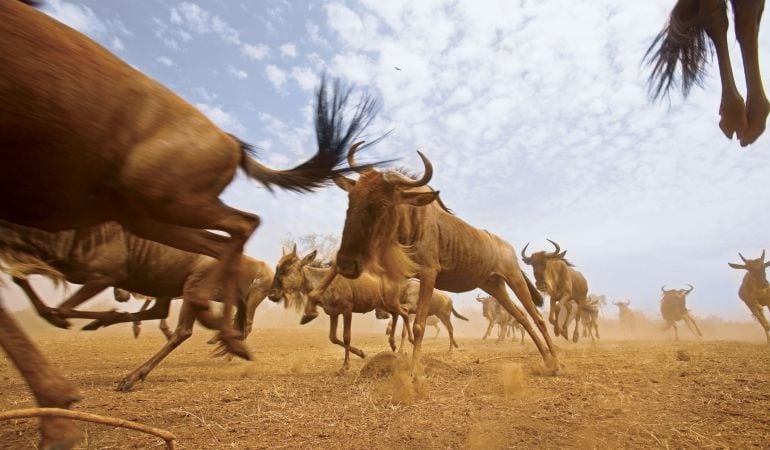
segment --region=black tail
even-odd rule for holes
[[[243,152],[241,167],[249,176],[263,184],[269,189],[274,185],[284,189],[299,191],[311,191],[326,184],[335,176],[351,172],[351,168],[338,168],[346,158],[348,148],[359,136],[373,120],[379,109],[378,100],[363,92],[347,127],[343,123],[348,114],[344,111],[348,105],[353,88],[343,87],[339,80],[334,80],[331,98],[329,98],[325,77],[323,77],[317,95],[315,123],[318,151],[311,159],[290,170],[274,170],[262,165],[249,156],[254,153],[251,146],[239,141]],[[356,170],[361,170],[379,165],[379,163],[359,165]],[[372,145],[382,138],[371,140],[366,146]]]
[[[537,289],[528,277],[526,273],[522,269],[521,273],[525,280],[531,296],[536,306],[541,307],[544,305],[544,300],[541,293]]]
[[[469,319],[463,316],[456,311],[452,305],[452,309],[451,310],[454,316],[460,319],[465,321],[469,321]]]
[[[701,85],[705,73],[704,64],[711,51],[710,42],[707,38],[702,22],[698,19],[698,12],[690,13],[693,18],[682,18],[685,14],[684,7],[677,4],[671,14],[667,25],[656,37],[645,54],[644,60],[647,65],[653,65],[648,81],[648,94],[653,101],[668,95],[673,84],[675,84],[677,64],[681,64],[681,86],[682,92],[685,97],[689,94],[690,88],[695,84]],[[726,9],[726,1],[721,6]]]

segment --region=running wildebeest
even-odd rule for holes
[[[766,269],[770,263],[765,261],[765,250],[758,259],[747,259],[739,253],[739,255],[744,264],[728,263],[730,267],[747,271],[743,279],[738,293],[739,297],[746,305],[765,331],[767,343],[770,344],[770,325],[764,314],[764,307],[770,308],[770,285],[767,280]]]
[[[353,353],[361,358],[365,357],[364,352],[351,344],[352,313],[367,313],[379,308],[388,312],[393,316],[394,329],[398,316],[408,323],[408,314],[406,308],[401,306],[399,299],[404,283],[398,284],[368,273],[354,280],[339,278],[333,281],[324,291],[320,304],[330,319],[329,339],[332,343],[342,346],[345,350],[343,365],[339,372],[347,371],[349,367],[349,353]],[[316,256],[316,250],[301,258],[296,254],[296,245],[291,252],[284,254],[277,264],[274,277],[268,295],[269,299],[276,302],[286,298],[306,295],[319,285],[332,269],[328,267],[316,267],[312,266]],[[337,338],[337,328],[339,315],[343,315],[343,342]],[[307,302],[302,324],[308,323],[313,318],[307,318],[311,302]],[[391,349],[395,350],[394,335],[391,331],[390,342]]]
[[[614,301],[613,304],[618,307],[618,316],[619,322],[621,326],[624,330],[634,330],[636,323],[636,315],[634,311],[629,308],[630,300],[626,300],[625,302],[619,301]]]
[[[123,303],[129,301],[132,297],[139,300],[144,300],[143,304],[138,312],[146,311],[151,304],[156,300],[154,298],[115,287],[113,290],[113,296],[116,301]],[[159,328],[168,341],[173,335],[166,318],[162,318],[159,322]],[[132,325],[132,330],[135,338],[138,338],[141,331],[141,321],[135,320]]]
[[[522,343],[524,339],[524,329],[517,327],[518,324],[510,314],[505,310],[501,306],[493,297],[477,295],[476,301],[482,304],[482,314],[488,321],[488,326],[481,340],[486,340],[496,325],[498,328],[498,336],[497,343],[502,342],[510,332],[515,340],[515,330],[520,328]]]
[[[573,335],[573,342],[579,342],[579,326],[582,312],[590,313],[591,309],[586,302],[588,290],[587,282],[582,274],[574,269],[572,264],[565,259],[566,251],[562,251],[557,243],[549,239],[548,240],[556,249],[550,253],[543,251],[535,252],[530,257],[526,256],[526,250],[529,244],[525,245],[521,252],[522,260],[533,268],[537,289],[548,294],[550,298],[550,305],[549,320],[554,327],[554,332],[556,336],[562,335],[567,340],[569,335],[568,328],[572,311],[572,302],[576,302],[577,310],[575,317],[575,327]],[[565,307],[567,312],[565,320],[560,328],[558,324],[558,318],[561,307]]]
[[[600,338],[599,333],[598,321],[599,317],[599,311],[600,309],[598,300],[589,296],[583,309],[577,312],[581,315],[581,319],[583,326],[583,331],[582,333],[583,337],[590,337],[592,341]]]
[[[473,227],[448,211],[439,197],[439,193],[427,185],[432,176],[433,170],[431,163],[422,153],[418,152],[425,166],[424,176],[416,179],[396,170],[379,171],[373,168],[361,169],[359,179],[355,180],[342,176],[334,177],[338,186],[348,192],[348,207],[340,246],[334,267],[329,276],[309,298],[311,305],[337,273],[354,280],[366,269],[398,281],[414,276],[420,280],[420,293],[416,318],[413,326],[415,338],[412,365],[413,369],[419,366],[422,340],[431,297],[434,288],[452,292],[464,292],[480,287],[499,301],[525,328],[537,347],[547,367],[555,374],[559,369],[557,354],[542,318],[536,306],[542,304],[542,297],[520,268],[513,247],[501,238],[487,231]],[[526,317],[513,303],[506,290],[509,285],[534,321],[542,336],[538,335]],[[355,168],[355,153],[360,142],[348,151],[348,164]]]
[[[458,348],[457,343],[454,338],[454,329],[450,319],[452,315],[462,320],[468,321],[468,319],[460,314],[454,309],[451,297],[447,294],[435,288],[430,299],[428,314],[443,323],[448,332],[450,341],[449,350],[451,353],[453,347]],[[400,297],[400,303],[408,308],[410,322],[403,324],[406,328],[402,330],[402,340],[401,345],[403,348],[404,340],[404,335],[410,324],[416,316],[420,287],[419,281],[415,280],[409,280]],[[375,312],[377,319],[384,319],[388,313],[381,310],[376,310]],[[393,322],[391,322],[388,328],[388,335],[392,330]],[[430,325],[427,320],[426,318],[426,324]],[[436,326],[437,330],[440,330],[437,325]]]
[[[114,221],[77,230],[53,232],[16,225],[0,220],[0,256],[12,269],[14,282],[24,290],[41,317],[58,327],[69,328],[68,318],[84,318],[97,319],[83,328],[90,330],[117,323],[167,318],[171,299],[181,297],[189,304],[189,296],[216,273],[217,261],[213,258],[176,249],[159,243],[138,238],[125,230]],[[240,331],[245,337],[249,332],[248,318],[264,298],[272,276],[270,268],[263,262],[241,254],[238,288],[240,302],[237,317]],[[136,313],[79,311],[74,308],[111,286],[157,298],[155,305],[148,310]],[[149,372],[180,344],[190,337],[195,318],[195,310],[189,306],[183,309],[176,329],[164,347],[143,365],[121,380],[118,389],[125,391],[130,389],[136,381],[145,379]],[[83,285],[57,308],[50,308],[42,302],[22,272],[42,274]],[[222,320],[209,311],[211,321]],[[223,301],[220,296],[210,300]]]
[[[770,107],[762,84],[759,59],[758,31],[765,0],[731,0],[734,17],[733,23],[742,54],[747,91],[747,98],[745,103],[736,86],[729,55],[727,33],[729,24],[726,0],[679,0],[673,8],[667,25],[657,36],[647,51],[645,58],[653,66],[650,78],[650,94],[653,99],[665,96],[675,83],[677,66],[681,65],[681,89],[686,97],[693,84],[700,84],[705,74],[704,65],[712,49],[705,40],[707,35],[716,50],[721,82],[722,93],[719,111],[721,118],[719,125],[725,136],[732,139],[734,133],[743,147],[751,144],[764,132]]]
[[[316,123],[318,154],[292,170],[272,170],[250,157],[250,146],[217,128],[204,114],[160,84],[136,70],[87,37],[19,1],[1,1],[0,6],[0,92],[0,192],[8,193],[0,204],[0,220],[52,231],[83,228],[114,220],[139,237],[218,259],[217,273],[190,298],[190,311],[210,328],[218,329],[221,344],[232,354],[249,359],[248,350],[228,320],[206,322],[208,302],[221,287],[226,317],[230,317],[238,295],[237,281],[242,247],[259,224],[258,216],[226,206],[219,198],[240,167],[249,177],[265,185],[307,192],[346,170],[337,169],[344,158],[344,150],[370,120],[377,104],[365,95],[352,115],[342,113],[351,93],[337,86],[330,102],[324,82],[317,93]],[[74,386],[52,370],[38,352],[27,351],[31,344],[9,319],[4,321],[0,343],[25,377],[40,406],[68,408],[77,398]],[[71,420],[43,418],[41,446],[71,446],[81,435]],[[342,131],[343,117],[350,117],[350,127]],[[30,376],[31,371],[45,376]]]
[[[660,306],[661,315],[666,322],[663,331],[673,327],[675,335],[675,340],[679,340],[676,322],[682,319],[688,328],[698,337],[702,337],[702,334],[686,306],[686,296],[693,291],[693,287],[688,284],[689,289],[676,289],[666,290],[665,285],[660,288],[663,294]]]
[[[381,320],[388,319],[388,322],[386,326],[385,333],[386,335],[390,335],[392,331],[393,327],[390,314],[380,310],[375,310],[376,317]],[[426,320],[426,326],[433,327],[436,329],[436,333],[434,336],[436,339],[440,333],[440,320],[435,316],[429,316]],[[410,325],[414,320],[415,314],[409,314],[408,319],[409,317]]]

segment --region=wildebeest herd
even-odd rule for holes
[[[390,316],[389,341],[393,350],[399,317],[413,346],[412,370],[419,374],[422,343],[429,316],[435,316],[448,330],[451,350],[456,344],[450,317],[467,320],[453,308],[451,298],[439,291],[464,292],[479,288],[492,298],[480,298],[491,331],[497,325],[501,339],[516,330],[530,335],[549,373],[557,375],[563,365],[540,310],[546,293],[550,299],[549,319],[555,336],[569,337],[568,324],[576,322],[570,339],[577,343],[581,321],[590,339],[599,338],[598,304],[589,300],[587,279],[570,264],[559,244],[551,240],[554,251],[521,252],[522,262],[533,267],[534,283],[522,269],[513,246],[495,234],[472,225],[453,214],[430,185],[434,169],[427,155],[419,153],[425,169],[418,177],[403,169],[384,169],[382,164],[357,164],[355,155],[365,147],[358,139],[377,113],[378,101],[364,93],[359,97],[339,82],[322,82],[316,91],[314,117],[318,151],[313,157],[291,170],[274,170],[254,160],[251,146],[217,128],[197,109],[86,37],[20,1],[4,0],[0,5],[0,145],[5,164],[0,165],[0,187],[6,194],[0,205],[0,257],[15,283],[26,293],[38,314],[52,325],[67,328],[71,318],[92,319],[87,329],[167,317],[172,299],[183,299],[178,325],[162,349],[120,382],[119,389],[128,390],[189,336],[195,320],[213,331],[223,354],[251,358],[242,339],[250,332],[256,308],[265,297],[292,305],[305,299],[302,324],[315,319],[319,306],[330,316],[330,341],[345,348],[343,370],[349,366],[349,352],[364,358],[364,352],[351,344],[352,314],[376,311],[382,317]],[[734,83],[726,45],[727,14],[724,0],[679,0],[669,22],[647,52],[653,66],[651,93],[658,97],[671,87],[679,66],[684,92],[700,79],[709,36],[716,50],[723,90],[720,127],[728,138],[735,134],[744,147],[762,135],[770,108],[759,75],[757,32],[764,1],[732,0],[735,28],[743,56],[748,92],[745,104]],[[339,251],[330,266],[318,265],[314,253],[302,255],[286,250],[273,272],[269,265],[243,254],[244,244],[261,222],[256,215],[226,206],[219,197],[238,169],[263,185],[307,193],[332,181],[348,193],[348,206]],[[55,371],[0,305],[0,344],[27,382],[39,406],[67,409],[80,398],[75,385]],[[770,303],[764,250],[760,258],[729,266],[747,271],[738,293],[765,330],[770,344],[770,327],[762,312]],[[49,415],[41,418],[41,448],[71,448],[82,436],[70,418]],[[78,306],[112,286],[117,300],[126,301],[131,293],[156,299],[137,313],[77,310]],[[663,290],[660,311],[668,329],[681,320],[698,336],[702,334],[685,305],[688,289]],[[50,307],[34,291],[26,276],[34,274],[83,285],[57,307]],[[621,322],[633,328],[634,312],[618,301]],[[343,340],[337,338],[338,316],[343,315]],[[212,300],[224,304],[221,314],[209,306]],[[523,308],[514,304],[509,287]]]

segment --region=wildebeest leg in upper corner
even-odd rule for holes
[[[704,29],[713,43],[716,50],[719,67],[722,91],[721,102],[719,111],[721,118],[719,125],[725,136],[731,139],[734,133],[740,138],[747,126],[745,104],[736,86],[730,60],[727,40],[728,20],[726,12],[726,3],[722,0],[700,0],[700,6],[699,17],[695,19],[703,22]]]
[[[27,280],[15,277],[11,280],[23,290],[37,311],[38,315],[56,327],[67,329],[71,326],[70,322],[56,315],[55,309],[48,307],[40,298],[36,293]]]
[[[732,0],[735,21],[734,25],[736,36],[741,48],[747,89],[746,104],[747,126],[744,132],[739,135],[742,147],[751,144],[762,134],[765,129],[767,117],[770,112],[770,104],[765,94],[761,78],[758,47],[758,31],[765,0]]]
[[[196,308],[191,302],[184,300],[179,316],[178,324],[172,336],[160,350],[148,360],[142,364],[119,382],[117,389],[124,392],[129,391],[137,381],[142,380],[167,356],[177,347],[191,336],[195,320]]]
[[[0,300],[0,345],[20,372],[32,391],[37,403],[41,407],[69,408],[72,403],[79,401],[80,397],[74,385],[53,368],[8,314],[2,305]],[[81,438],[81,433],[72,420],[61,418],[41,418],[41,438],[40,448],[51,448],[68,449],[73,447]]]

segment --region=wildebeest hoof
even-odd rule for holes
[[[55,326],[59,328],[65,329],[69,329],[71,327],[71,323],[67,320],[58,316],[54,310],[41,314],[41,315],[46,321]]]
[[[307,313],[302,316],[300,323],[302,325],[306,324],[315,319],[318,315],[318,313]]]
[[[576,332],[573,336],[573,342],[576,343],[579,341],[579,336]]]
[[[131,377],[126,377],[121,380],[118,384],[116,390],[122,392],[129,392],[132,388],[135,382],[135,381],[130,378]]]

